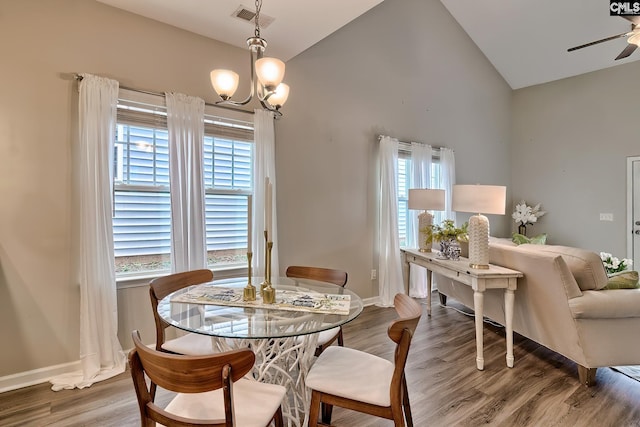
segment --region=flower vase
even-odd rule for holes
[[[449,249],[451,242],[450,240],[442,240],[439,242],[440,246],[440,256],[443,258],[448,259],[449,257]]]
[[[454,239],[450,241],[448,249],[447,258],[448,258],[455,261],[459,260],[461,253],[462,250],[460,244],[457,240]]]
[[[518,226],[518,234],[520,234],[524,236],[526,236],[526,225],[522,224]]]

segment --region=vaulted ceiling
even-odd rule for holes
[[[616,61],[615,57],[627,46],[626,36],[568,53],[568,48],[629,31],[632,25],[628,20],[609,15],[609,2],[597,0],[441,0],[441,2],[513,89],[517,89],[577,75],[633,61],[640,59],[640,49],[627,58]],[[264,0],[261,12],[261,23],[273,17],[273,22],[262,28],[262,36],[268,41],[267,54],[287,61],[383,1],[379,0]],[[234,17],[233,13],[241,7],[255,11],[255,4],[249,0],[218,0],[212,1],[188,0],[96,0],[103,3],[246,49],[246,38],[253,35],[254,24]]]

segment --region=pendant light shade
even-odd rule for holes
[[[289,93],[289,86],[281,82],[276,88],[274,92],[267,100],[268,103],[277,109],[279,109],[286,101],[288,97]]]
[[[284,62],[276,58],[266,57],[258,59],[255,63],[255,68],[258,79],[267,91],[274,91],[277,86],[281,83],[284,77],[285,70],[285,66]]]
[[[211,71],[210,76],[212,85],[215,90],[224,101],[231,98],[237,89],[239,82],[239,75],[233,71],[221,69],[218,69]]]

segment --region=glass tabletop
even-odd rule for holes
[[[280,277],[272,279],[272,286],[277,290],[287,290],[331,294],[350,295],[349,313],[344,315],[315,313],[304,311],[287,311],[274,308],[235,307],[210,304],[186,303],[172,301],[173,298],[194,288],[194,286],[185,288],[170,294],[159,302],[158,313],[166,321],[177,328],[191,332],[225,338],[257,339],[290,337],[314,333],[340,326],[354,319],[361,313],[363,306],[361,298],[350,290],[330,283],[304,279]],[[233,278],[212,281],[211,284],[227,288],[244,288],[247,283],[247,278]],[[263,278],[255,277],[251,282],[259,289]],[[257,298],[261,298],[258,291]]]

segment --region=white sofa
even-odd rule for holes
[[[585,250],[561,246],[536,245],[528,244],[516,246],[506,239],[490,239],[490,263],[521,271],[525,276],[519,280],[515,296],[513,326],[515,332],[537,342],[577,363],[580,382],[588,386],[594,384],[597,367],[640,365],[640,289],[630,289],[600,290],[607,285],[607,276],[598,254]],[[439,292],[460,302],[469,307],[473,308],[473,292],[471,288],[439,275],[436,279]],[[497,290],[485,292],[484,315],[501,324],[505,324],[503,292]]]

